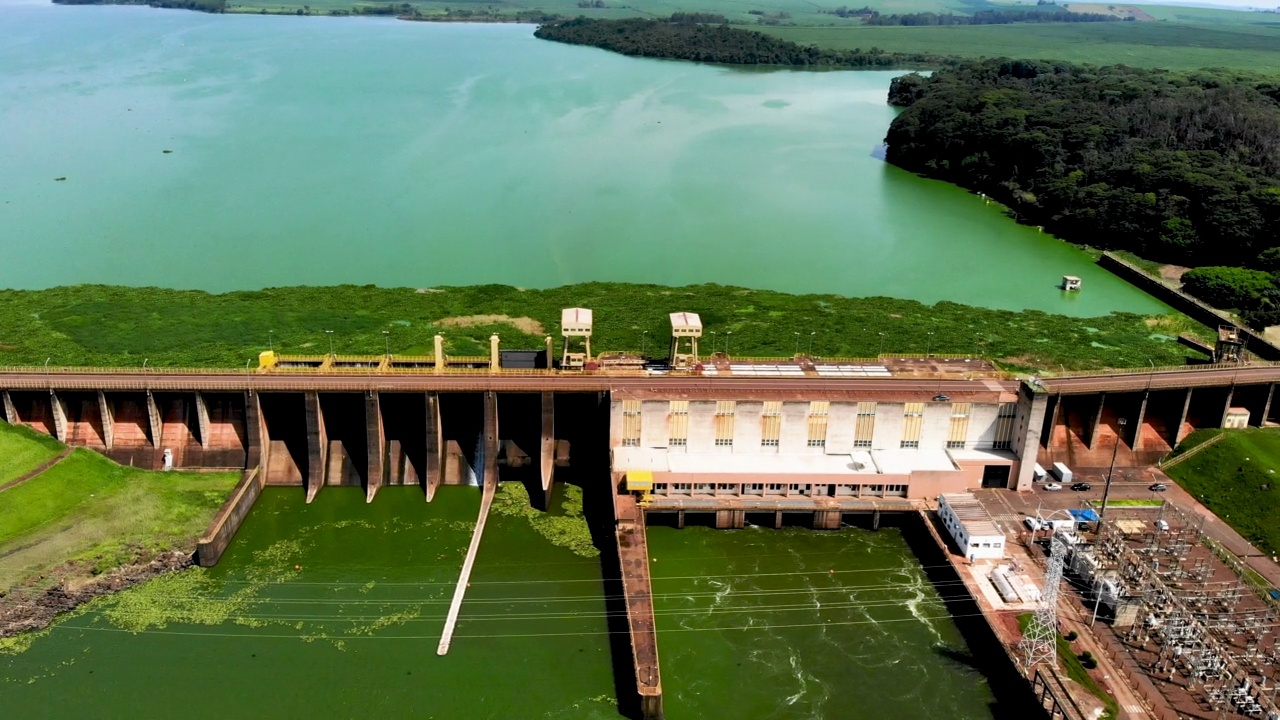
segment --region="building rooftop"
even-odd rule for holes
[[[700,317],[697,313],[679,312],[670,314],[670,320],[673,330],[692,332],[699,332],[703,329]]]
[[[561,323],[562,335],[577,334],[590,334],[592,329],[593,315],[592,310],[581,308],[568,308],[562,310]]]
[[[957,518],[969,537],[999,536],[1003,537],[1003,533],[996,525],[990,514],[972,493],[943,493],[941,498],[951,510],[952,514]]]

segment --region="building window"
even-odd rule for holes
[[[733,445],[735,401],[717,401],[714,421],[715,427],[715,446],[728,447]]]
[[[782,418],[782,403],[778,401],[765,401],[763,405],[761,421],[762,426],[761,447],[778,447]]]
[[[904,408],[903,436],[900,444],[900,448],[918,448],[922,429],[925,403],[905,403]]]
[[[623,432],[622,445],[630,447],[638,447],[640,444],[642,417],[641,401],[631,400],[622,401],[623,425]]]
[[[689,412],[689,402],[685,400],[674,400],[669,402],[668,427],[668,445],[672,447],[683,447],[687,446]]]
[[[809,405],[809,409],[807,421],[808,428],[807,447],[825,447],[828,423],[829,401],[811,401]]]
[[[667,483],[654,483],[653,488],[653,494],[666,494],[667,488]]]
[[[993,444],[993,449],[1010,449],[1016,424],[1017,403],[1002,403],[999,408],[996,426],[995,438]]]
[[[952,411],[946,448],[956,449],[965,447],[968,430],[968,426],[971,409],[971,403],[955,403],[951,405]]]
[[[859,402],[857,406],[857,413],[855,427],[855,434],[853,446],[857,448],[871,448],[874,430],[876,407],[876,402]]]

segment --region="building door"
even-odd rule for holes
[[[1010,466],[1004,465],[988,465],[984,467],[982,482],[982,488],[1007,488],[1009,483],[1010,471]]]

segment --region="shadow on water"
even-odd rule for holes
[[[1019,672],[949,562],[943,550],[937,546],[920,516],[913,514],[901,514],[894,520],[908,546],[922,565],[924,573],[953,615],[953,621],[970,649],[968,653],[947,649],[938,650],[939,654],[966,665],[983,674],[987,679],[995,700],[990,706],[991,716],[997,720],[1021,720],[1044,717],[1044,712],[1039,706],[1029,685]]]
[[[557,438],[569,440],[572,450],[570,466],[556,469],[556,484],[571,483],[583,489],[583,509],[594,544],[600,551],[601,571],[615,691],[619,715],[635,720],[641,716],[621,579],[621,571],[616,542],[608,446],[609,406],[595,394],[558,394],[556,400]]]

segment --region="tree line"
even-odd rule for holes
[[[1096,13],[1077,13],[1054,7],[1046,10],[982,10],[969,15],[930,12],[884,15],[874,11],[862,15],[864,24],[879,26],[914,26],[991,25],[1023,23],[1071,23],[1120,21],[1120,17]]]
[[[1042,226],[1070,241],[1108,249],[1129,250],[1151,260],[1188,265],[1227,266],[1269,273],[1273,250],[1280,242],[1280,79],[1223,69],[1182,72],[1114,66],[1100,67],[1017,60],[968,61],[924,77],[913,73],[893,80],[888,100],[906,109],[891,124],[886,138],[888,160],[901,167],[986,193],[1006,203],[1021,220]],[[1267,297],[1258,287],[1258,275],[1247,274],[1249,290],[1223,306],[1245,309]],[[1227,301],[1190,274],[1188,289],[1217,304]],[[1238,283],[1246,276],[1229,272]]]
[[[78,5],[122,4],[127,5],[147,5],[154,8],[179,9],[193,10],[212,13],[224,13],[226,8],[226,0],[52,0],[55,4]]]
[[[867,50],[827,50],[798,44],[754,31],[728,27],[722,24],[698,24],[686,20],[650,19],[590,19],[580,18],[542,25],[535,32],[535,37],[564,43],[592,46],[631,56],[676,59],[715,63],[804,67],[855,68],[891,67],[903,65],[936,66],[956,62],[950,58],[924,53],[889,53],[873,47]]]

